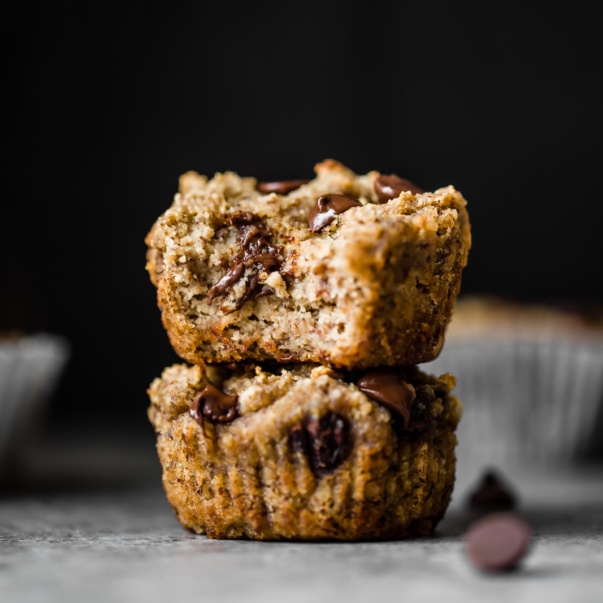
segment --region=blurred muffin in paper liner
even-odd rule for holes
[[[15,474],[26,455],[40,426],[45,408],[55,389],[71,354],[71,346],[64,336],[44,332],[29,334],[18,332],[1,332],[0,337],[0,478]]]
[[[464,296],[459,299],[447,331],[445,344],[438,358],[421,366],[425,370],[437,373],[449,371],[457,376],[457,393],[464,402],[464,415],[459,430],[459,463],[470,462],[508,464],[567,464],[587,459],[599,434],[597,420],[603,410],[603,309],[539,304],[529,304],[486,296]]]

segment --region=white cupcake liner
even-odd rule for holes
[[[67,339],[62,336],[48,333],[30,334],[0,341],[0,470],[4,468],[9,459],[18,454],[20,445],[27,446],[31,440],[27,435],[34,432],[39,424],[45,406],[55,389],[59,378],[70,357],[71,348]]]
[[[507,334],[504,340],[489,339],[447,342],[438,359],[421,366],[423,370],[436,374],[451,372],[457,379],[455,393],[463,404],[463,416],[457,432],[459,440],[458,458],[494,464],[544,464],[573,462],[583,455],[593,443],[595,423],[603,398],[603,340],[576,341],[551,338],[529,341],[518,336],[514,339]]]

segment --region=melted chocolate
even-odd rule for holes
[[[295,425],[290,431],[290,442],[295,450],[306,455],[311,469],[316,476],[321,477],[335,470],[347,457],[351,450],[351,438],[349,422],[345,417],[333,411],[329,411],[319,419],[308,419]]]
[[[411,408],[416,396],[414,387],[405,381],[400,374],[399,370],[387,368],[380,368],[371,370],[363,375],[357,382],[357,387],[370,398],[376,401],[384,406],[403,420],[404,428],[408,428],[411,414]]]
[[[287,194],[292,191],[309,182],[309,179],[296,179],[294,180],[268,182],[261,182],[257,184],[257,189],[264,194],[275,193],[283,195]]]
[[[231,265],[223,276],[209,291],[209,301],[226,294],[241,278],[247,277],[247,284],[246,289],[242,296],[236,301],[234,310],[240,309],[248,300],[272,294],[272,290],[268,287],[259,283],[259,271],[272,272],[280,269],[283,260],[281,248],[272,244],[271,240],[273,233],[258,216],[249,212],[239,212],[228,217],[226,222],[239,229],[239,238],[240,249],[233,259]],[[220,308],[225,311],[224,304]]]
[[[402,178],[395,174],[385,175],[381,174],[375,181],[374,186],[379,199],[383,203],[391,199],[398,197],[402,192],[409,191],[414,194],[422,193],[425,191],[407,179]]]
[[[310,229],[313,233],[319,231],[334,221],[335,217],[353,207],[363,205],[356,198],[349,195],[337,194],[324,195],[319,197],[315,205],[311,210],[308,216],[308,222]]]
[[[235,420],[239,416],[238,403],[238,397],[228,395],[211,384],[208,384],[202,391],[197,394],[190,408],[189,413],[192,418],[203,427],[204,420],[208,420],[211,424],[220,423],[229,423]]]

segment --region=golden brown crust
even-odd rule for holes
[[[161,318],[173,348],[180,357],[193,364],[239,361],[316,362],[346,369],[417,364],[430,361],[439,354],[471,246],[469,219],[464,196],[451,185],[423,195],[405,192],[381,205],[373,185],[379,174],[376,170],[360,176],[333,159],[316,164],[316,178],[286,195],[259,193],[255,178],[243,178],[230,171],[209,178],[190,171],[182,176],[172,206],[159,217],[144,240],[148,246],[146,268],[157,292]],[[259,270],[255,275],[265,295],[237,305],[249,289],[251,276],[248,272],[221,296],[210,300],[210,290],[225,275],[239,247],[237,226],[227,224],[227,217],[239,211],[254,214],[271,233],[270,243],[281,250],[282,264],[278,270]],[[332,193],[352,195],[363,204],[345,211],[319,233],[309,231],[307,217],[318,196]]]
[[[414,368],[404,369],[406,377],[420,394],[413,406],[413,418],[406,431],[394,428],[390,412],[366,396],[358,387],[327,367],[299,366],[282,369],[278,376],[256,366],[244,373],[226,377],[214,369],[174,364],[149,386],[149,417],[157,433],[157,449],[163,472],[163,484],[169,501],[179,521],[187,528],[212,538],[247,538],[265,540],[362,540],[393,539],[430,534],[446,510],[455,481],[455,432],[461,413],[460,403],[450,392],[455,380],[448,374],[437,379]],[[317,473],[305,451],[295,446],[292,434],[302,421],[321,419],[334,413],[349,425],[347,454],[327,472]],[[197,423],[188,412],[195,397],[210,382],[238,398],[240,416],[228,424]]]

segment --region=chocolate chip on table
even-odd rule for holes
[[[316,233],[334,221],[335,217],[353,207],[362,205],[358,199],[349,195],[341,194],[329,194],[318,197],[315,205],[311,210],[308,216],[308,222],[311,232]]]
[[[483,513],[512,510],[516,508],[517,504],[517,498],[515,494],[507,484],[503,480],[497,471],[493,469],[488,469],[483,475],[480,482],[477,485],[470,493],[467,500],[467,505],[471,510]]]
[[[292,191],[309,182],[309,179],[295,179],[293,180],[267,182],[259,182],[257,185],[257,189],[264,194],[275,193],[283,195],[287,194]]]
[[[528,551],[532,540],[532,526],[524,519],[513,512],[491,513],[476,521],[469,527],[464,536],[465,550],[467,556],[470,561],[477,569],[488,572],[510,571],[516,569]]]
[[[225,393],[211,384],[208,384],[203,390],[196,395],[189,411],[190,416],[198,423],[202,426],[205,419],[212,423],[229,423],[235,420],[239,416],[238,403],[238,397],[229,395]]]
[[[424,190],[412,182],[395,174],[386,175],[382,174],[377,177],[374,184],[375,190],[381,202],[386,202],[399,196],[402,192],[409,191],[414,194],[423,193]]]
[[[345,416],[329,411],[319,418],[310,418],[296,424],[290,431],[290,440],[294,449],[306,455],[312,472],[319,477],[332,472],[347,458],[351,449],[351,438],[349,423]]]
[[[381,404],[401,418],[404,424],[404,428],[407,428],[410,420],[411,408],[416,396],[415,390],[413,386],[405,381],[399,370],[391,368],[379,368],[368,371],[357,381],[357,387],[370,398]]]

